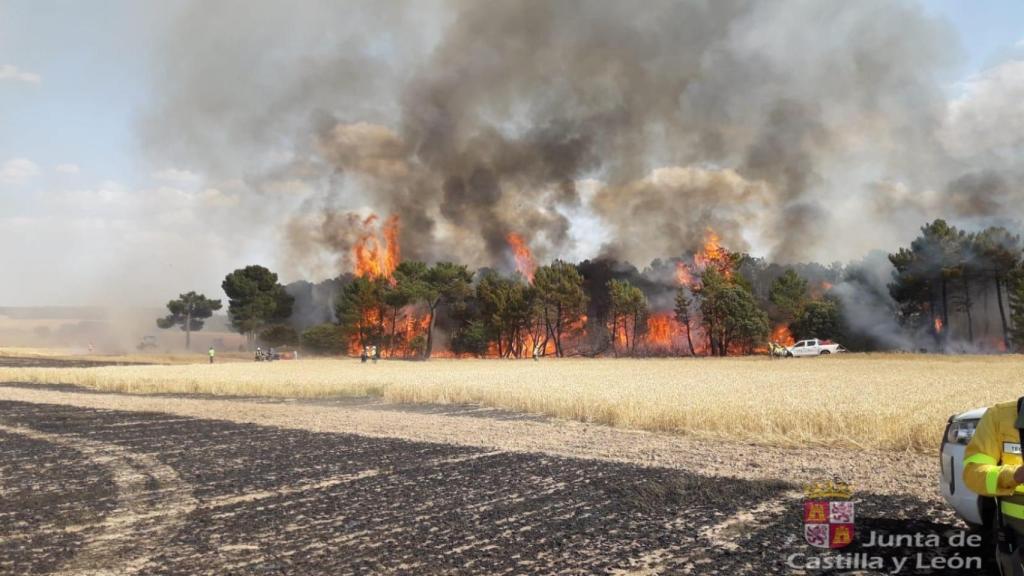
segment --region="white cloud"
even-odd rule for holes
[[[24,182],[38,174],[39,170],[38,166],[33,162],[24,158],[15,158],[7,161],[0,166],[0,183],[15,184],[19,184]]]
[[[59,173],[68,174],[77,174],[81,171],[78,165],[73,163],[62,163],[64,164],[59,164],[55,167],[55,171]]]
[[[34,84],[39,84],[42,79],[40,75],[20,70],[15,66],[8,64],[0,65],[0,81],[7,80],[17,81]]]
[[[163,181],[170,182],[182,185],[194,185],[200,180],[200,176],[197,174],[188,170],[172,168],[166,168],[152,174],[153,178]]]

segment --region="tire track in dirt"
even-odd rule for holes
[[[30,428],[0,424],[0,431],[72,449],[82,454],[92,463],[109,470],[116,486],[118,505],[86,540],[70,561],[63,565],[57,573],[72,576],[136,574],[155,551],[155,544],[176,534],[184,524],[184,518],[197,506],[188,486],[180,479],[175,471],[152,456],[130,452],[118,446],[73,436],[40,432]]]
[[[492,435],[491,421],[475,417],[447,418],[436,413],[415,421],[441,436],[464,432],[476,446],[337,432],[351,421],[357,431],[390,426],[406,414],[378,409],[344,413],[344,406],[196,400],[183,404],[211,416],[226,405],[236,418],[258,420],[260,424],[192,417],[175,410],[147,411],[112,410],[109,395],[61,393],[62,400],[101,401],[97,407],[2,400],[8,389],[0,388],[0,422],[11,429],[36,434],[23,444],[2,442],[11,432],[0,428],[0,455],[19,463],[45,459],[43,439],[64,438],[64,444],[49,443],[54,450],[74,449],[100,460],[107,454],[91,450],[82,440],[113,451],[130,468],[129,456],[140,454],[172,471],[190,492],[195,505],[170,534],[155,525],[164,515],[150,515],[141,530],[125,534],[133,545],[145,547],[146,561],[117,568],[141,575],[252,574],[480,574],[571,573],[746,575],[794,573],[785,563],[786,554],[809,551],[804,542],[796,484],[699,473],[687,470],[496,448],[490,437],[471,436],[473,429]],[[913,530],[942,533],[957,529],[933,500],[904,496],[882,496],[863,490],[858,508],[858,530],[900,533]],[[88,535],[83,544],[63,542],[53,521],[28,527],[41,557],[55,558],[62,546],[78,546],[78,562],[101,537]],[[49,469],[15,465],[0,483],[30,505],[31,489]],[[558,428],[549,423],[496,421],[501,428],[529,435],[544,430],[567,442],[580,442],[575,427]],[[181,398],[129,398],[152,404],[182,407]],[[49,564],[17,572],[54,573]],[[93,467],[96,473],[112,475],[114,467]],[[89,573],[81,563],[69,563],[78,574]],[[281,427],[265,425],[276,418],[291,425]],[[331,420],[332,410],[352,419]],[[890,555],[907,555],[914,550],[894,550]],[[77,530],[81,527],[68,522],[63,529]],[[159,481],[148,487],[161,493]],[[621,445],[602,447],[605,454]],[[35,399],[55,397],[49,391]],[[137,473],[147,465],[135,463]]]

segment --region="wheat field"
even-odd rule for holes
[[[949,414],[1024,395],[1024,361],[1018,356],[847,355],[820,358],[773,360],[762,357],[714,359],[548,359],[537,362],[488,360],[383,361],[363,364],[353,359],[308,359],[270,363],[249,363],[96,367],[92,368],[0,368],[0,382],[56,383],[80,385],[97,390],[128,393],[169,393],[285,397],[379,396],[388,401],[406,403],[467,403],[627,428],[721,438],[781,446],[823,446],[922,451],[935,451]]]

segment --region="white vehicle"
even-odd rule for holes
[[[943,498],[954,510],[958,516],[974,528],[983,529],[983,534],[987,536],[994,525],[995,499],[981,496],[966,487],[963,482],[963,461],[966,448],[974,434],[977,425],[987,408],[979,408],[950,417],[941,443],[940,456],[941,464],[940,491]]]
[[[806,340],[802,340],[791,346],[786,349],[786,353],[789,357],[812,356],[826,355],[846,351],[840,345],[827,340],[811,339]]]

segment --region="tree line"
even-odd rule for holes
[[[531,283],[519,274],[504,275],[487,268],[474,271],[456,263],[401,262],[389,277],[350,277],[341,283],[333,302],[333,321],[305,327],[292,320],[294,300],[275,274],[262,266],[249,266],[229,273],[221,285],[228,298],[227,313],[231,326],[246,337],[247,345],[298,346],[322,354],[340,354],[372,345],[387,357],[430,358],[442,338],[445,350],[455,355],[519,358],[541,355],[718,355],[750,353],[764,348],[770,339],[836,339],[852,350],[884,349],[886,345],[849,325],[845,301],[832,287],[840,282],[866,292],[865,270],[857,266],[807,264],[783,266],[734,252],[695,271],[693,282],[666,282],[682,259],[658,260],[642,272],[625,263],[600,258],[575,264],[559,260],[537,268]],[[997,315],[1002,349],[1015,349],[1024,345],[1024,266],[1020,238],[997,226],[970,233],[938,220],[923,226],[911,244],[887,255],[893,271],[883,293],[871,295],[909,333],[928,333],[939,348],[951,339],[974,344],[979,315]],[[157,321],[161,328],[181,327],[188,339],[222,303],[191,291],[168,303],[169,315]],[[672,348],[652,348],[651,315],[670,317],[674,323]]]
[[[937,341],[947,341],[953,337],[965,339],[968,344],[975,344],[976,312],[980,299],[990,292],[995,294],[994,304],[999,319],[1002,344],[1005,349],[1024,344],[1024,268],[1022,261],[1020,237],[1001,227],[989,227],[977,232],[964,231],[939,219],[922,227],[919,236],[912,241],[909,247],[902,248],[888,257],[895,269],[890,292],[897,305],[897,314],[901,323],[913,329],[931,330]],[[950,320],[955,314],[962,318],[962,334],[955,334]]]
[[[557,260],[536,269],[532,283],[518,274],[502,275],[488,268],[473,273],[465,266],[447,262],[430,265],[416,261],[401,262],[391,277],[355,277],[343,285],[334,300],[334,321],[298,331],[288,323],[294,301],[272,271],[260,266],[249,266],[230,273],[221,285],[228,298],[227,314],[232,327],[245,336],[250,347],[257,342],[272,346],[298,345],[317,353],[338,354],[375,345],[385,357],[429,358],[435,351],[435,336],[444,336],[447,350],[456,355],[522,358],[537,355],[634,355],[643,353],[652,309],[647,294],[625,274],[594,287],[585,273],[588,267]],[[755,300],[749,281],[734,272],[745,257],[737,254],[727,266],[705,269],[697,285],[678,286],[670,313],[684,334],[687,345],[673,353],[724,355],[731,352],[750,352],[763,345],[770,332],[769,316]],[[157,321],[162,329],[179,325],[187,333],[202,328],[201,318],[208,318],[222,303],[191,292],[167,304],[172,315]],[[791,271],[772,286],[771,297],[786,304],[779,309],[797,317],[809,299],[806,282]],[[591,316],[594,295],[608,302]],[[694,344],[695,333],[704,339]]]

